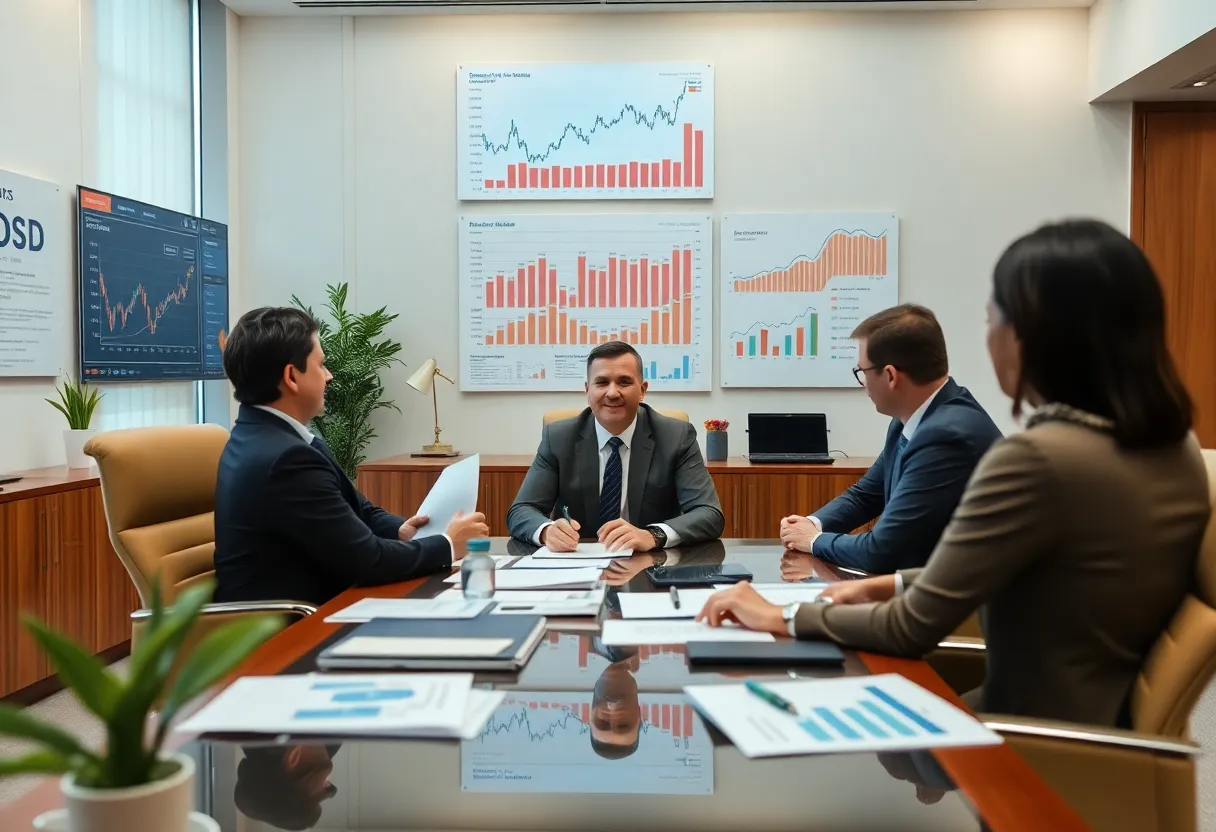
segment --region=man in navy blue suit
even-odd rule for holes
[[[1002,433],[968,391],[950,378],[944,334],[932,311],[918,305],[904,304],[875,314],[861,323],[850,336],[859,341],[859,362],[853,373],[880,413],[892,417],[882,454],[855,485],[808,517],[794,514],[781,520],[780,533],[786,550],[811,553],[822,560],[872,573],[884,574],[925,565],[952,515],[979,460]],[[877,518],[874,528],[857,535],[849,532]]]

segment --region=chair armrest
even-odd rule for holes
[[[983,639],[953,635],[947,639],[939,642],[937,649],[942,650],[954,650],[982,654],[986,654],[986,645]]]
[[[1003,735],[1050,740],[1064,740],[1110,747],[1186,756],[1198,756],[1202,749],[1197,743],[1127,730],[1092,726],[1076,723],[993,714],[989,715],[982,714],[978,716],[987,728]]]
[[[235,602],[206,604],[199,613],[203,617],[221,615],[268,613],[275,613],[295,616],[301,618],[310,616],[318,611],[316,607],[302,602],[288,601],[261,601],[259,602]],[[152,617],[152,611],[147,609],[139,609],[131,613],[130,617],[133,622],[143,621]]]

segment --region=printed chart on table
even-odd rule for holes
[[[713,794],[713,747],[704,725],[682,694],[628,694],[629,684],[622,684],[620,700],[612,699],[613,690],[606,687],[603,696],[589,692],[509,692],[476,740],[461,742],[462,791],[484,792],[669,794],[698,795]],[[610,749],[631,747],[636,740],[636,748],[625,761],[615,758]],[[593,743],[603,743],[604,755],[597,751]]]
[[[713,197],[713,66],[707,63],[551,63],[458,66],[458,197],[462,200],[559,199],[660,199]]]
[[[851,371],[858,361],[856,343],[848,336],[868,316],[898,303],[898,220],[894,214],[874,213],[731,214],[723,217],[721,233],[721,382],[723,387],[857,387]]]
[[[586,357],[594,345],[617,339],[633,344],[643,358],[643,377],[653,390],[710,390],[712,375],[712,219],[708,214],[463,216],[460,221],[461,390],[470,391],[583,391],[586,378]]]

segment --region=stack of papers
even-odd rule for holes
[[[345,736],[377,736],[472,739],[478,736],[505,693],[472,689],[473,674],[353,674],[334,673],[240,678],[176,730],[192,734],[215,733]]]
[[[600,580],[602,569],[598,567],[579,567],[564,569],[508,569],[496,570],[494,574],[496,589],[533,589],[567,587],[592,589]],[[459,584],[461,579],[460,573],[456,573],[445,579],[445,583]]]
[[[450,619],[475,618],[492,603],[487,600],[468,600],[458,591],[456,596],[443,595],[429,599],[392,599],[370,598],[361,600],[327,617],[325,623],[363,623],[378,618],[423,619]]]
[[[708,625],[687,620],[653,621],[644,621],[611,619],[603,622],[602,643],[609,646],[652,645],[657,644],[685,644],[691,641],[703,641],[722,642],[731,641],[772,642],[776,640],[772,634],[725,625],[715,628]]]
[[[550,617],[582,617],[598,615],[606,593],[604,586],[588,590],[518,590],[496,591],[492,600],[494,607],[489,614],[526,614]],[[461,597],[460,589],[448,589],[438,597]]]
[[[608,567],[612,562],[612,558],[582,559],[538,558],[534,556],[523,557],[509,566],[513,569],[564,569],[594,567],[602,569]]]
[[[554,552],[543,546],[533,553],[532,557],[539,559],[579,559],[614,558],[623,558],[632,557],[633,549],[625,549],[609,552],[603,543],[587,543],[578,543],[574,552]]]
[[[797,754],[906,751],[948,747],[994,745],[1003,740],[968,714],[897,674],[823,680],[771,682],[762,687],[789,703],[796,713],[790,713],[742,685],[685,686],[685,693],[701,714],[720,728],[747,758]]]

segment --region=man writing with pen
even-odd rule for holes
[[[662,416],[643,403],[648,384],[642,380],[642,360],[635,349],[622,341],[603,343],[588,354],[586,390],[589,407],[576,417],[545,425],[535,458],[506,519],[513,538],[557,551],[573,551],[580,539],[597,539],[610,551],[632,550],[639,552],[719,538],[725,525],[715,489],[698,447],[695,428],[687,422]]]

